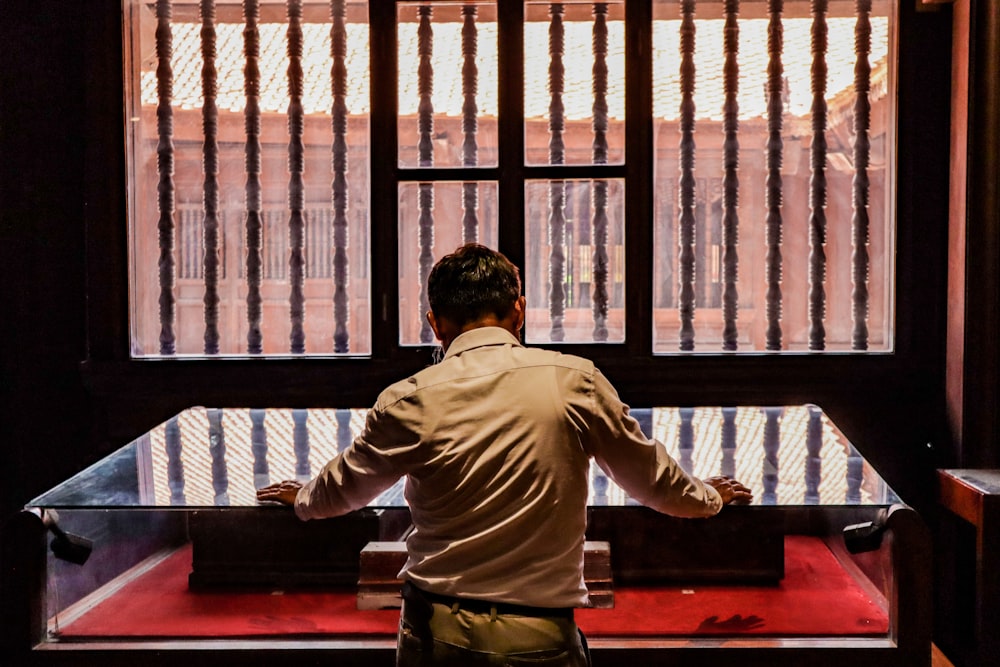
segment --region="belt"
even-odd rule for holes
[[[573,620],[574,611],[572,607],[556,608],[539,607],[477,599],[450,596],[433,593],[412,587],[428,602],[440,604],[453,608],[457,605],[458,609],[462,609],[474,613],[490,614],[494,612],[499,615],[515,615],[531,617],[555,617]]]

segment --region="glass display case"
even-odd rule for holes
[[[360,605],[361,553],[377,544],[399,549],[410,525],[401,481],[360,511],[330,520],[299,522],[289,507],[256,502],[255,489],[280,479],[308,479],[357,436],[364,423],[365,409],[218,409],[192,407],[28,503],[16,524],[26,582],[24,608],[32,616],[26,641],[35,662],[98,655],[102,664],[169,663],[219,664],[227,654],[247,665],[318,658],[336,664],[392,664],[398,610]],[[604,599],[577,611],[577,621],[589,638],[595,665],[656,664],[658,651],[696,660],[706,651],[725,652],[745,665],[849,664],[910,667],[930,664],[929,546],[927,528],[819,407],[804,405],[773,407],[659,407],[631,410],[645,430],[695,476],[729,475],[754,488],[753,504],[727,507],[715,518],[700,520],[671,518],[640,506],[592,465],[587,543],[600,546],[611,573],[600,587]]]

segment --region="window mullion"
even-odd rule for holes
[[[648,356],[652,354],[652,305],[653,247],[653,201],[652,56],[652,0],[630,0],[626,5],[626,67],[626,114],[625,137],[626,173],[625,228],[625,293],[626,325],[625,342],[629,356]]]
[[[399,323],[398,302],[398,219],[397,95],[397,28],[395,3],[371,2],[369,12],[371,73],[379,73],[370,77],[370,102],[371,106],[370,149],[371,164],[382,167],[371,179],[371,223],[372,317],[372,354],[375,359],[390,356],[399,347],[398,336]]]
[[[526,269],[525,244],[524,121],[524,3],[516,0],[511,2],[497,3],[499,79],[502,84],[498,90],[499,112],[499,213],[498,248],[525,274]]]

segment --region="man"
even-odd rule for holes
[[[301,519],[335,516],[362,507],[403,475],[414,528],[407,540],[408,561],[400,575],[405,582],[396,666],[433,665],[461,666],[523,664],[577,667],[589,664],[584,641],[573,620],[573,609],[588,602],[582,571],[589,466],[592,459],[633,498],[654,509],[679,516],[704,517],[716,514],[725,503],[751,501],[750,489],[722,476],[702,482],[687,475],[658,443],[649,441],[603,375],[586,359],[520,345],[518,336],[526,315],[518,271],[502,254],[472,243],[439,260],[428,279],[429,322],[445,353],[443,361],[385,389],[369,413],[363,433],[306,485],[286,481],[258,490],[258,498],[291,504]]]

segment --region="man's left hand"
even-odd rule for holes
[[[714,476],[703,481],[717,490],[722,498],[724,504],[749,504],[753,499],[752,491],[741,483],[726,476]]]

